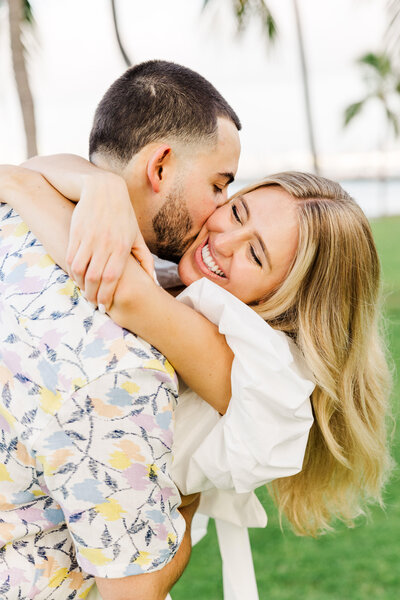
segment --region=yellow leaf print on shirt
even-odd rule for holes
[[[87,384],[87,380],[86,380],[81,377],[76,377],[72,382],[73,387],[74,385],[75,390],[77,390],[86,385]]]
[[[51,578],[49,581],[49,587],[52,588],[57,588],[66,578],[68,573],[68,569],[64,567],[63,568],[59,568]]]
[[[141,387],[132,381],[127,381],[120,386],[130,394],[133,394],[139,391]]]
[[[111,456],[109,460],[109,464],[113,467],[121,471],[127,469],[131,464],[131,462],[127,455],[122,451],[116,451],[111,454]]]
[[[10,477],[9,473],[5,465],[4,464],[0,464],[0,481],[7,481],[11,482],[13,481]]]
[[[54,414],[62,405],[62,396],[58,390],[55,394],[50,390],[46,388],[42,388],[40,393],[41,401],[41,407],[43,411],[50,414]]]
[[[41,257],[38,263],[39,267],[44,268],[49,267],[47,266],[53,265],[55,264],[51,257],[47,254]]]
[[[82,600],[83,600],[86,598],[93,587],[94,585],[94,583],[93,583],[87,587],[88,588],[84,590],[79,593],[78,598]]]
[[[95,510],[99,513],[103,515],[108,521],[113,521],[117,520],[121,518],[121,514],[127,512],[121,506],[117,500],[110,498],[106,502],[99,504],[95,505]]]
[[[22,222],[14,229],[13,234],[17,237],[19,237],[25,235],[29,232],[29,228],[28,227],[25,223]]]
[[[169,533],[167,537],[167,541],[169,545],[173,545],[175,543],[176,539],[176,535],[172,533]]]
[[[147,467],[147,476],[150,478],[157,476],[159,469],[156,464],[148,464]]]
[[[15,424],[16,420],[12,414],[1,404],[0,405],[0,415],[4,417],[8,424],[12,426]]]
[[[171,364],[170,364],[168,360],[165,361],[164,366],[159,360],[155,359],[147,360],[144,364],[144,368],[152,369],[161,371],[168,374],[169,376],[173,378],[175,374],[175,371]]]
[[[9,384],[12,389],[14,385],[13,382],[13,375],[11,371],[6,367],[4,365],[0,365],[0,383],[4,385]]]
[[[144,551],[140,551],[139,555],[133,562],[133,564],[137,564],[140,566],[144,566],[148,565],[151,561],[151,557],[150,553]]]
[[[69,279],[64,287],[59,290],[58,291],[59,294],[68,296],[73,297],[77,290],[80,295],[80,293],[78,289],[72,279]]]
[[[105,556],[101,549],[93,549],[81,547],[79,550],[79,553],[93,564],[98,566],[102,566],[109,563],[112,559]]]

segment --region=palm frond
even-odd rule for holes
[[[33,15],[31,3],[30,4],[29,0],[24,0],[23,4],[24,16],[24,21],[32,25],[34,24],[34,17]]]
[[[347,126],[353,119],[356,116],[360,113],[364,105],[365,101],[365,98],[364,100],[354,103],[350,105],[345,109],[344,114],[344,126]]]
[[[385,77],[392,72],[392,67],[390,57],[385,53],[377,53],[369,52],[361,57],[358,61],[359,64],[364,65],[370,67],[376,71],[381,77]]]
[[[265,33],[269,42],[274,42],[278,34],[278,27],[275,19],[265,0],[231,0],[232,7],[235,17],[239,34],[244,31],[251,17],[256,17],[260,19],[264,33]],[[203,10],[213,1],[211,0],[203,0]]]
[[[278,30],[276,22],[269,8],[265,3],[264,0],[258,0],[258,9],[256,9],[259,14],[263,24],[263,28],[268,37],[269,41],[274,42],[278,34]]]
[[[391,110],[387,107],[386,108],[386,113],[388,120],[388,121],[392,126],[394,131],[395,137],[399,137],[399,119],[397,115]]]

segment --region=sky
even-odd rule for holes
[[[272,171],[291,168],[306,169],[311,168],[292,0],[267,0],[280,29],[274,48],[268,47],[258,22],[252,21],[243,35],[238,38],[231,9],[232,0],[210,0],[208,8],[202,12],[203,0],[118,0],[120,27],[125,46],[134,62],[157,58],[175,61],[198,71],[213,83],[237,111],[242,121],[242,154],[238,177],[244,179],[258,177]],[[365,87],[355,60],[365,52],[379,50],[385,25],[385,0],[299,0],[310,78],[310,89],[317,145],[325,174],[338,177],[379,175],[383,172],[400,175],[400,141],[389,140],[384,156],[380,151],[385,144],[386,126],[379,106],[372,103],[347,130],[342,127],[344,108],[364,95]],[[31,0],[36,22],[34,33],[28,31],[25,36],[31,85],[35,100],[40,154],[72,152],[86,156],[88,135],[96,105],[107,88],[125,69],[113,33],[110,0]],[[13,77],[7,32],[7,12],[3,1],[0,7],[0,162],[18,163],[24,159],[24,142],[21,118]]]

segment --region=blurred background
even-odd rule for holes
[[[370,217],[383,265],[386,328],[389,348],[394,358],[394,411],[396,415],[399,384],[395,370],[400,351],[400,0],[145,0],[0,0],[0,162],[19,163],[28,155],[73,152],[87,157],[87,144],[93,113],[103,93],[128,65],[157,57],[181,63],[201,73],[217,87],[238,113],[242,122],[242,152],[236,187],[275,171],[290,169],[312,170],[341,181]],[[375,509],[351,531],[339,525],[334,532],[317,541],[294,537],[287,525],[281,533],[274,508],[265,491],[259,492],[271,519],[266,530],[251,532],[261,599],[351,600],[388,599],[400,598],[400,485],[396,471],[385,497],[387,510]],[[192,562],[174,591],[173,600],[221,598],[220,563],[213,526],[208,536],[194,549]],[[399,455],[397,441],[393,439],[393,453]]]

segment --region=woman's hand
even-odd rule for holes
[[[69,242],[66,258],[68,271],[70,275],[84,292],[88,300],[99,305],[104,305],[107,309],[111,306],[116,288],[126,265],[128,257],[132,253],[147,273],[153,278],[154,266],[153,259],[140,231],[125,183],[121,177],[105,172],[96,172],[95,176],[87,176],[84,180],[80,200],[75,209],[72,217]]]

